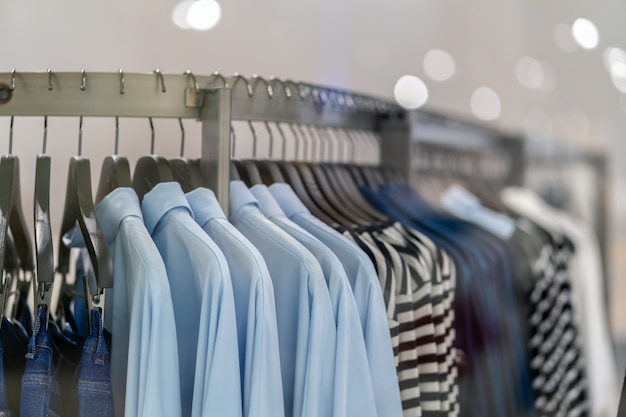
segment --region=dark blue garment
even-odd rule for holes
[[[29,344],[25,371],[22,380],[22,398],[20,416],[25,417],[48,417],[61,415],[60,387],[56,378],[55,357],[55,350],[51,336],[47,329],[48,315],[48,307],[43,305],[39,307],[35,323],[34,330]]]
[[[0,329],[0,337],[3,347],[3,364],[6,388],[8,399],[8,408],[12,410],[20,410],[21,386],[21,381],[24,371],[26,363],[26,355],[28,351],[29,338],[26,332],[19,323],[10,323],[5,316],[2,320],[2,326]]]
[[[76,373],[70,411],[72,415],[83,417],[113,417],[113,400],[110,376],[110,358],[103,330],[102,318],[98,309],[92,309],[90,313],[91,317],[91,334],[84,343],[82,359]]]
[[[4,348],[0,337],[0,415],[8,417],[16,415],[9,409],[8,395],[7,394],[5,378],[4,367]]]

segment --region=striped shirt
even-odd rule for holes
[[[388,316],[396,318],[390,321],[392,334],[399,334],[393,345],[405,416],[459,416],[457,372],[454,364],[456,352],[453,346],[455,340],[453,303],[456,280],[456,272],[454,264],[446,252],[438,248],[428,237],[398,224],[358,233],[343,233],[354,241],[368,254],[375,264],[388,308]]]

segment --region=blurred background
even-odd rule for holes
[[[626,344],[626,307],[620,298],[626,294],[626,124],[626,2],[615,0],[508,0],[479,0],[468,2],[453,0],[299,0],[227,0],[178,3],[172,0],[36,1],[4,1],[0,3],[0,72],[18,71],[103,71],[150,72],[157,68],[166,73],[181,73],[189,68],[198,75],[214,72],[271,75],[354,90],[395,100],[409,108],[421,107],[453,114],[511,132],[520,133],[546,149],[567,146],[608,155],[608,279],[613,336],[620,345]],[[77,133],[77,121],[49,120],[49,151],[53,156],[53,182],[58,188],[58,201],[53,202],[53,223],[60,220],[67,164]],[[22,158],[22,184],[26,214],[30,212],[35,157],[40,147],[43,120],[23,118],[15,123],[15,150]],[[84,154],[93,156],[94,183],[102,157],[113,151],[113,120],[85,120]],[[147,121],[135,120],[120,122],[120,153],[141,155],[149,150],[150,134]],[[164,154],[176,155],[180,137],[177,124],[156,123],[157,150]],[[189,123],[187,154],[199,153],[199,130]],[[0,120],[0,148],[5,152],[9,129],[7,119]],[[572,187],[590,187],[581,177],[571,176]]]

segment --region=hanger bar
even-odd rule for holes
[[[93,73],[87,72],[37,72],[25,73],[17,72],[14,79],[14,87],[11,91],[12,73],[0,73],[0,115],[29,116],[46,116],[127,117],[183,118],[200,119],[200,102],[193,96],[195,92],[186,74],[129,73]],[[197,82],[202,89],[220,87],[220,81],[211,76],[197,76]]]

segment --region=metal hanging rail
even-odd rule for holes
[[[213,189],[226,212],[228,200],[228,177],[231,95],[223,77],[217,73],[209,76],[196,76],[189,71],[183,74],[163,74],[159,69],[150,74],[124,73],[123,69],[115,73],[63,72],[56,73],[49,69],[45,72],[25,73],[15,71],[0,74],[0,116],[35,116],[140,117],[197,119],[202,122],[202,169],[206,184]]]

